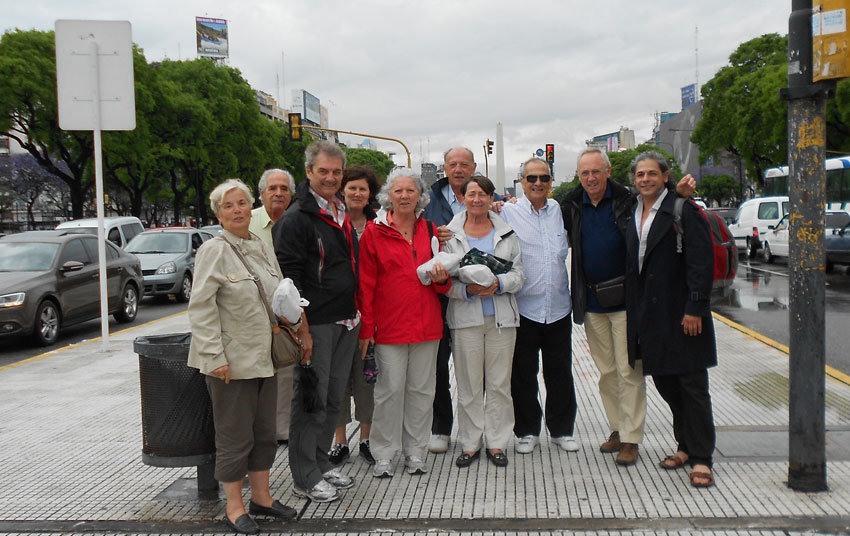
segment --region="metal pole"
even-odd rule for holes
[[[811,65],[812,61],[811,0],[792,0],[792,15],[789,20],[788,68],[788,140],[790,216],[789,273],[790,372],[789,399],[789,487],[798,491],[819,491],[827,489],[825,444],[825,259],[824,246],[825,170],[825,144],[826,140],[825,109],[826,94],[812,84]]]
[[[107,282],[104,219],[104,194],[102,164],[101,126],[100,94],[99,87],[99,46],[93,39],[90,43],[92,87],[92,105],[94,130],[93,131],[95,172],[96,197],[98,248],[99,276],[100,305],[102,340],[101,351],[107,352],[109,340]]]
[[[334,129],[325,128],[302,124],[301,129],[304,130],[313,130],[348,134],[365,137],[369,137],[391,141],[399,143],[405,150],[407,157],[407,167],[411,167],[412,164],[410,152],[408,148],[401,140],[394,138],[381,136],[373,134],[363,133]]]

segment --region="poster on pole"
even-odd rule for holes
[[[203,17],[195,17],[196,23],[196,33],[197,53],[199,57],[222,58],[228,58],[229,54],[229,37],[227,25],[227,21],[223,19],[219,19]]]

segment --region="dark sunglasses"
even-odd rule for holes
[[[535,183],[538,179],[542,182],[545,183],[549,182],[551,179],[551,175],[546,174],[548,175],[528,175],[526,176],[526,180],[530,183]]]

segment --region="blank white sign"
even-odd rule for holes
[[[59,127],[64,130],[133,130],[136,126],[131,24],[126,21],[56,20],[55,27]],[[100,125],[96,125],[97,115],[93,98],[97,86],[100,93]],[[92,42],[97,43],[98,55],[97,72],[93,67]]]

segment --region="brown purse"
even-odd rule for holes
[[[224,237],[219,236],[228,243],[251,276],[257,287],[261,299],[265,307],[272,325],[272,333],[271,356],[274,368],[278,369],[293,365],[301,360],[302,354],[301,342],[291,327],[282,325],[270,306],[258,277],[251,270],[246,260],[237,247]]]

